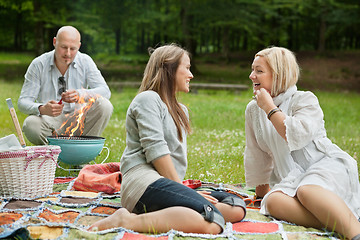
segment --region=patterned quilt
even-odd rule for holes
[[[248,205],[246,218],[242,221],[234,224],[226,223],[226,227],[223,233],[218,235],[200,234],[189,234],[173,230],[163,234],[152,235],[134,232],[130,230],[122,228],[116,228],[98,232],[88,232],[86,229],[93,223],[111,214],[121,207],[120,197],[118,193],[111,194],[77,191],[72,190],[73,180],[69,182],[58,178],[59,183],[54,185],[54,192],[48,196],[42,198],[32,199],[0,199],[0,239],[110,239],[152,239],[167,240],[176,239],[180,240],[187,239],[279,239],[337,239],[332,233],[312,228],[306,228],[261,215],[255,206]],[[202,188],[210,190],[219,189],[231,192],[245,198],[250,196],[254,193],[249,189],[245,189],[241,184],[237,185],[202,183]]]

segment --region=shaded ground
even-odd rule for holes
[[[298,84],[299,88],[306,90],[319,90],[343,92],[351,91],[360,92],[360,51],[331,51],[327,51],[324,55],[317,52],[303,51],[296,54],[301,70],[301,76]],[[250,73],[251,64],[255,52],[246,52],[232,55],[228,63],[223,59],[221,55],[213,56],[203,56],[196,68],[200,70],[200,79],[204,78],[208,81],[214,80],[220,82],[227,82],[234,83],[251,84],[248,77]],[[217,73],[222,72],[221,75]]]
[[[360,50],[348,52],[344,51],[340,52],[329,51],[321,55],[316,52],[300,52],[296,54],[301,68],[301,78],[298,85],[301,89],[310,90],[320,90],[344,92],[351,91],[360,92]],[[197,56],[193,62],[192,70],[195,76],[194,81],[198,82],[225,83],[235,83],[252,85],[249,79],[251,64],[255,52],[244,52],[242,53],[235,53],[230,57],[230,61],[226,61],[220,54],[213,54]],[[141,81],[143,72],[145,67],[145,62],[141,61],[124,61],[111,59],[111,61],[104,59],[97,61],[98,66],[102,72],[107,81]],[[23,77],[29,63],[7,60],[0,60],[0,79],[9,81],[18,80],[23,81]]]
[[[337,91],[351,91],[360,92],[360,52],[335,52],[322,56],[320,56],[310,52],[302,52],[297,55],[300,66],[302,70],[301,74],[302,74],[301,78],[299,82],[299,86],[306,89],[313,90],[320,89],[318,90]]]

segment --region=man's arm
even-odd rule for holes
[[[85,54],[81,53],[82,63],[86,70],[86,75],[85,77],[87,82],[88,88],[89,89],[76,89],[79,95],[79,96],[83,96],[87,94],[93,95],[97,94],[100,95],[105,98],[110,99],[111,96],[111,92],[105,80],[100,71],[91,57]]]
[[[39,108],[42,103],[36,103],[37,98],[38,98],[41,86],[40,81],[40,74],[37,67],[36,66],[36,61],[34,60],[29,66],[25,75],[24,83],[23,84],[18,102],[18,107],[20,111],[26,114],[31,115],[40,115]]]

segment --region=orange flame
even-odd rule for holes
[[[75,106],[75,110],[73,114],[72,115],[68,114],[67,119],[60,127],[56,132],[62,132],[61,129],[67,125],[70,125],[64,130],[65,135],[70,137],[74,135],[77,130],[79,130],[79,135],[77,136],[82,136],[84,129],[84,123],[86,115],[86,114],[91,107],[95,102],[98,97],[102,97],[99,95],[95,95],[94,97],[84,96],[80,97],[78,101]]]

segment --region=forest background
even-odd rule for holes
[[[36,56],[53,49],[52,40],[60,26],[72,25],[79,29],[82,35],[81,51],[87,53],[97,60],[109,81],[132,77],[131,68],[121,68],[117,63],[145,64],[147,60],[147,48],[161,45],[165,43],[175,42],[188,49],[193,55],[193,72],[202,74],[197,67],[198,60],[221,65],[238,63],[238,67],[249,68],[254,52],[271,45],[286,47],[297,53],[306,80],[308,72],[313,76],[309,82],[304,81],[302,86],[307,88],[338,89],[360,91],[360,71],[358,66],[360,43],[360,2],[356,0],[197,0],[43,0],[0,0],[0,51],[26,52]],[[233,82],[233,79],[208,79],[204,81],[218,81]],[[28,64],[16,72],[23,74]],[[12,67],[6,66],[7,74]],[[308,69],[317,65],[317,70]],[[239,80],[246,83],[246,77]],[[324,77],[328,78],[324,84]]]
[[[141,81],[143,71],[148,58],[147,47],[154,47],[173,42],[180,44],[192,53],[192,71],[196,77],[191,82],[246,84],[250,89],[238,95],[230,91],[206,91],[190,96],[183,97],[184,102],[192,109],[194,134],[189,139],[189,158],[198,160],[190,164],[188,177],[198,178],[213,181],[221,174],[232,179],[219,179],[229,181],[244,181],[242,170],[238,171],[230,166],[242,167],[242,156],[244,144],[243,119],[244,109],[251,96],[251,82],[248,77],[254,53],[268,46],[275,45],[288,48],[296,54],[302,71],[298,87],[302,90],[312,90],[318,96],[325,115],[325,119],[329,137],[358,161],[360,132],[358,122],[360,118],[360,1],[356,0],[155,0],[0,0],[0,92],[5,102],[5,92],[16,103],[26,69],[33,58],[45,52],[53,49],[52,40],[59,28],[64,25],[73,25],[81,32],[82,42],[80,51],[89,54],[95,61],[108,83],[126,81]],[[112,150],[110,158],[117,162],[125,145],[124,117],[128,105],[136,93],[136,89],[119,92],[112,87],[112,99],[115,109],[112,119],[104,133],[107,145],[112,149],[119,148],[118,152]],[[0,103],[1,118],[0,129],[1,136],[12,133],[13,127],[8,115],[7,107]],[[18,119],[22,122],[25,116],[18,111]],[[201,151],[206,153],[202,156],[198,156]]]

